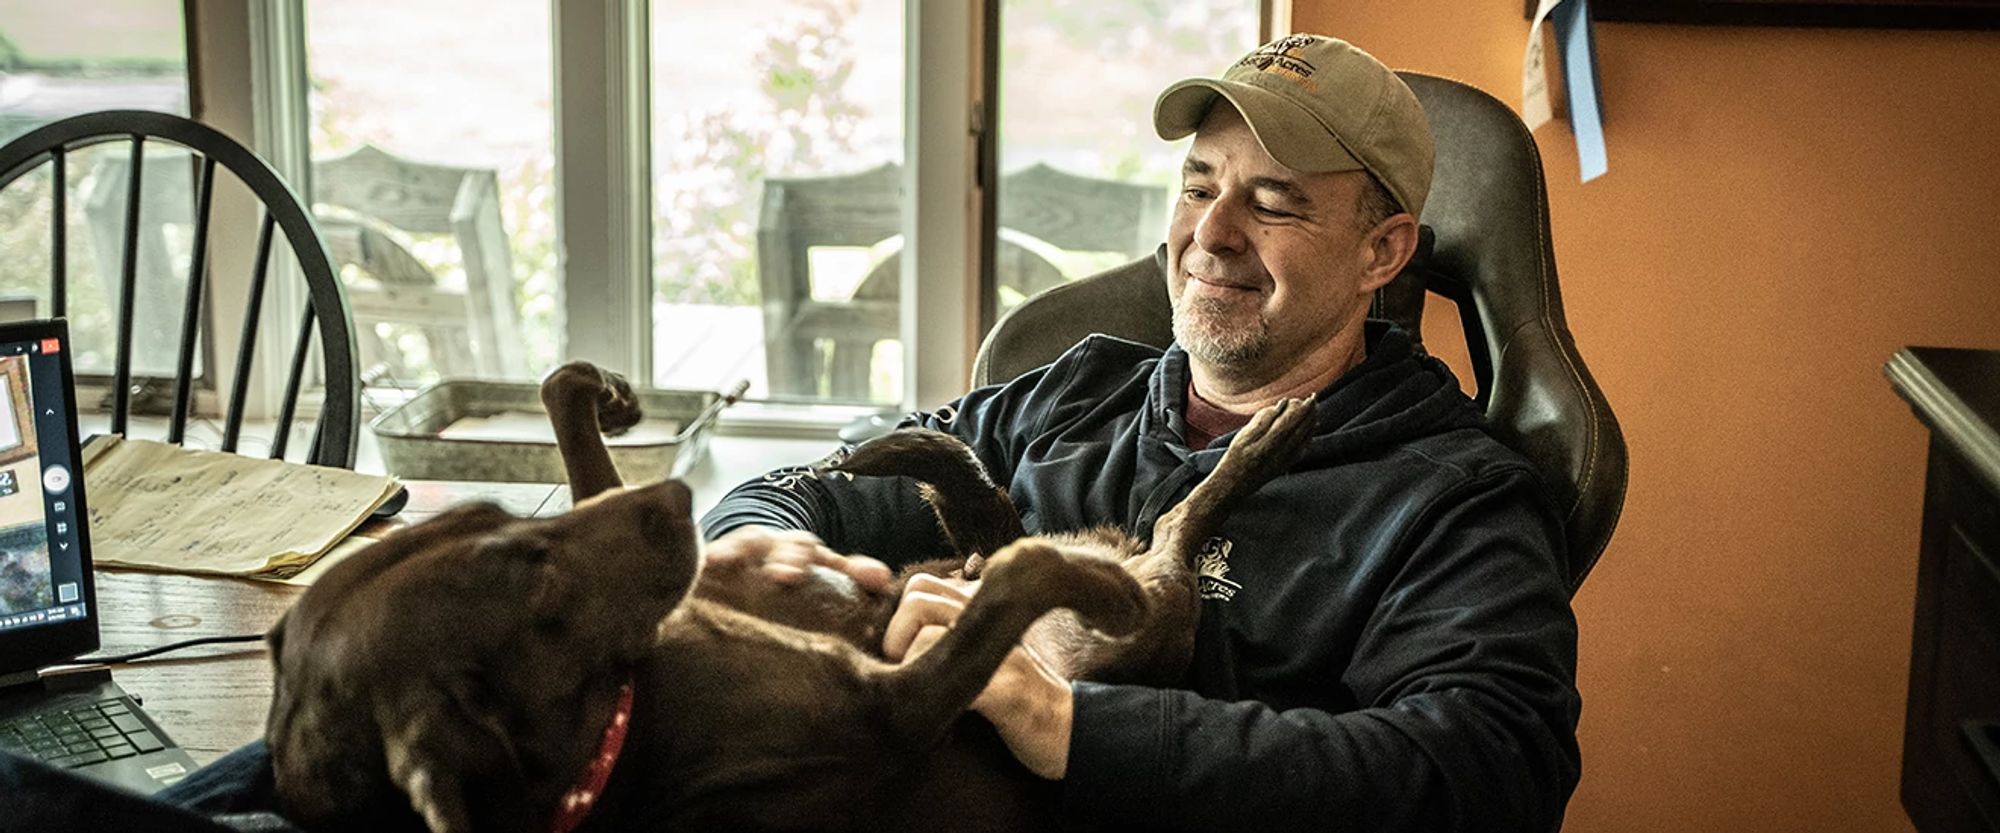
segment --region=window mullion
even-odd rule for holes
[[[308,198],[303,33],[302,0],[237,0],[187,4],[192,116],[243,141],[272,166],[304,198]],[[253,265],[259,210],[255,199],[232,188],[219,189],[213,208],[209,256],[211,296],[214,300],[207,313],[209,372],[218,388],[230,382],[222,377],[233,367],[245,311],[237,300],[245,297]],[[268,321],[293,322],[306,300],[293,258],[274,255],[271,291],[266,295],[256,352],[262,360],[254,364],[245,407],[247,418],[260,418],[272,415],[285,385],[286,362],[270,358],[289,356],[296,333]]]
[[[592,361],[642,381],[652,379],[652,294],[648,12],[646,0],[552,0],[556,92],[557,222],[564,301],[563,347],[560,356]]]
[[[903,225],[906,248],[901,263],[901,338],[904,345],[905,408],[933,407],[964,393],[979,334],[981,239],[992,237],[991,220],[982,216],[983,193],[977,180],[988,117],[984,118],[985,31],[987,0],[974,3],[942,3],[906,0],[906,154]]]

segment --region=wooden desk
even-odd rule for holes
[[[1924,833],[2000,830],[2000,534],[2000,351],[1912,348],[1897,353],[1885,370],[1892,383],[1932,432],[1921,540],[1901,785],[1902,803],[1915,826]]]
[[[271,669],[262,645],[249,643],[200,647],[114,668],[114,677],[127,691],[142,699],[146,708],[197,761],[204,764],[262,735],[272,687]],[[275,623],[305,588],[278,583],[121,570],[98,570],[96,580],[104,653],[125,653],[175,641],[199,637],[263,632]],[[398,525],[415,522],[461,502],[490,499],[518,515],[547,516],[568,510],[570,502],[568,487],[545,484],[512,484],[409,481],[410,502],[395,520],[365,525],[360,534],[378,535]]]

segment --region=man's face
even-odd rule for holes
[[[1218,102],[1198,130],[1184,166],[1183,181],[1168,232],[1168,275],[1175,338],[1193,358],[1222,372],[1252,378],[1274,376],[1278,369],[1309,358],[1347,327],[1358,325],[1374,287],[1364,285],[1372,258],[1368,229],[1360,228],[1355,213],[1359,196],[1370,184],[1364,172],[1298,173],[1269,156],[1235,108]]]

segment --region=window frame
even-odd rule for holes
[[[993,324],[997,94],[999,0],[946,3],[905,0],[905,94],[904,239],[911,241],[901,261],[901,335],[905,345],[903,410],[935,406],[964,393],[979,341]],[[650,6],[647,0],[550,0],[555,84],[556,219],[564,298],[560,358],[589,360],[637,379],[652,378]],[[288,180],[311,193],[304,0],[186,0],[191,108],[195,117],[243,137]],[[823,430],[878,407],[769,405],[738,423],[765,434]],[[1292,0],[1256,0],[1264,40],[1290,32]],[[250,240],[216,240],[216,289],[229,292],[228,257],[249,261]],[[279,371],[264,373],[252,387],[253,402],[273,401],[284,383]],[[274,293],[268,311],[295,309],[303,299]],[[267,328],[260,350],[285,349],[279,328]]]

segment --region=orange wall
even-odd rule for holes
[[[1910,831],[1897,795],[1926,433],[1882,378],[1881,365],[1904,344],[2000,347],[2000,34],[1599,24],[1597,30],[1611,172],[1579,186],[1573,139],[1565,123],[1540,129],[1558,258],[1572,331],[1626,429],[1633,467],[1626,513],[1605,557],[1575,602],[1581,623],[1584,774],[1565,829],[1608,833],[1718,831]],[[1296,0],[1294,28],[1346,37],[1394,66],[1462,78],[1518,106],[1521,53],[1527,29],[1519,3],[1452,0]]]

